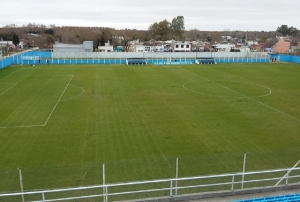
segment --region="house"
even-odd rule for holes
[[[165,41],[165,51],[179,52],[191,52],[192,50],[192,43],[190,42],[176,41],[172,39],[172,40]]]
[[[221,37],[223,40],[224,41],[228,42],[233,38],[230,36],[221,36]]]
[[[275,53],[288,53],[290,49],[290,42],[287,38],[283,37],[279,37],[278,40],[278,41],[272,48],[272,52]]]
[[[264,44],[255,44],[250,46],[250,51],[253,52],[264,52]]]
[[[191,52],[192,48],[192,46],[190,42],[175,42],[173,48],[173,52]]]
[[[1,56],[9,53],[9,50],[16,48],[15,47],[15,46],[12,41],[2,41],[1,39],[0,44],[0,49],[1,53],[0,56],[3,57]]]
[[[139,50],[140,51],[137,51],[137,47],[138,47],[142,46],[143,44],[143,42],[140,42],[139,39],[135,39],[137,40],[130,41],[128,42],[128,46],[127,51],[129,52],[144,52],[140,50],[142,49],[140,47]]]
[[[99,53],[100,52],[113,52],[114,50],[114,48],[111,44],[110,46],[110,41],[107,42],[107,44],[106,42],[104,46],[98,46]]]
[[[163,45],[159,46],[160,45],[155,46],[151,46],[139,45],[135,45],[134,48],[135,52],[164,52],[164,48],[165,49]]]
[[[211,46],[213,50],[213,51],[218,52],[231,52],[232,49],[235,49],[235,44],[231,44],[229,43],[227,44],[215,44]]]
[[[122,36],[112,36],[113,40],[117,42],[118,43],[122,43],[123,40],[124,42],[124,37]]]
[[[20,42],[23,42],[24,45],[28,47],[33,47],[39,43],[36,42],[40,41],[40,35],[31,33],[27,33],[29,34],[22,34],[22,39],[21,37]]]
[[[249,46],[258,45],[258,42],[254,41],[247,41],[246,44],[247,45]]]
[[[295,43],[295,46],[291,46],[291,51],[290,52],[294,55],[298,55],[299,57],[300,53],[300,43],[299,41],[296,45]]]
[[[204,52],[205,47],[206,43],[201,41],[192,41],[191,44],[192,47],[191,48],[192,52]]]
[[[143,42],[140,42],[139,39],[135,39],[137,40],[129,41],[128,44],[130,46],[139,45],[143,45]]]
[[[3,47],[8,47],[10,49],[15,48],[15,46],[12,41],[0,41],[0,46]]]

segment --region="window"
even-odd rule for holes
[[[181,45],[181,48],[184,48],[184,45]]]
[[[189,45],[186,45],[186,48],[189,48]]]
[[[176,48],[180,47],[178,46],[180,45],[176,45]]]

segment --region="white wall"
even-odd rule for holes
[[[52,55],[55,58],[64,58],[62,57],[71,58],[96,58],[94,59],[101,58],[124,58],[122,59],[131,58],[145,58],[154,59],[158,58],[158,59],[181,58],[191,58],[191,59],[199,57],[213,57],[217,58],[228,57],[237,57],[235,58],[244,57],[253,57],[251,58],[259,57],[263,57],[268,56],[268,52],[90,52],[73,52],[57,53],[53,52]]]

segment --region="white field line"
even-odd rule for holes
[[[69,100],[74,99],[80,96],[85,92],[84,89],[83,87],[82,89],[82,87],[70,84],[70,85],[75,86],[79,88],[81,88],[82,92],[79,94],[70,98],[66,99],[62,99],[59,101],[65,101]]]
[[[1,97],[4,93],[5,93],[11,89],[18,84],[16,83],[12,83],[15,85],[13,85],[5,91],[0,94]]]
[[[260,104],[275,111],[291,118],[300,122],[300,119],[297,118],[288,114],[277,109],[263,103],[250,97],[243,94],[227,87],[221,84],[217,83],[216,82],[199,75],[186,69],[182,68],[183,69],[198,76],[207,81],[211,82],[224,88],[231,91],[241,95],[242,96]]]
[[[30,77],[61,77],[72,76],[74,75],[30,75]],[[25,77],[29,75],[19,75]]]
[[[55,109],[59,102],[60,102],[61,98],[70,84],[70,83],[72,80],[74,76],[75,75],[61,75],[64,76],[71,76],[71,77],[68,83],[64,89],[55,105],[47,118],[44,124],[40,125],[35,125],[19,126],[6,126],[0,127],[0,128],[4,129],[11,128],[24,128],[39,127],[43,127],[47,125],[45,124],[47,124]],[[56,76],[60,76],[58,75],[53,75]]]
[[[1,78],[0,79],[0,80],[10,76],[15,73],[21,70],[22,69],[19,69],[15,71],[10,74],[5,76]]]
[[[182,85],[185,90],[200,94],[207,95],[205,96],[221,97],[229,97],[242,98],[245,96],[238,96],[240,97],[234,96],[218,95],[208,94],[200,92],[195,91],[187,88],[186,85],[190,83],[194,83],[199,82],[201,81],[193,81],[185,83]],[[232,81],[228,81],[226,82],[231,82],[242,83],[254,85],[265,88],[266,89],[270,92],[269,93],[261,95],[255,96],[248,96],[251,97],[265,97],[271,94],[272,92],[273,91],[269,88],[265,86],[257,84],[250,83],[248,82]],[[220,81],[227,81],[225,80],[217,80]],[[209,81],[204,81],[207,82],[211,82]],[[215,82],[217,82],[216,80]]]
[[[74,76],[73,74],[72,76],[65,88],[59,98],[51,112],[43,126],[45,126],[48,122],[56,107],[61,99],[61,98],[65,92],[68,87]]]

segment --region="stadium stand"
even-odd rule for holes
[[[299,202],[300,200],[300,194],[289,194],[287,195],[276,196],[272,196],[261,198],[256,198],[252,199],[238,200],[232,202],[274,202],[278,201],[295,202]]]
[[[136,65],[143,64],[147,64],[147,62],[145,58],[127,58],[126,63],[128,65]]]
[[[206,58],[200,57],[202,58],[196,58],[196,64],[217,64],[217,63],[214,58],[210,57]]]

